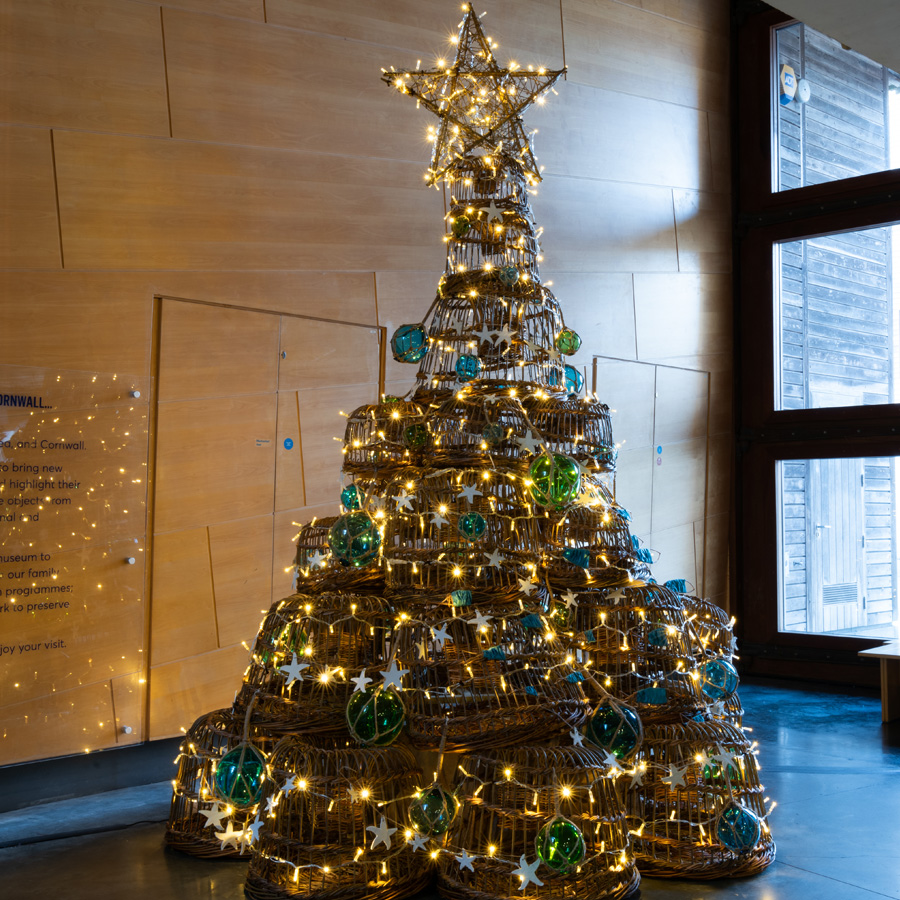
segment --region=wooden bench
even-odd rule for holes
[[[857,654],[862,657],[880,659],[881,700],[882,706],[882,722],[888,722],[900,717],[900,641],[893,641],[880,646],[861,651]]]

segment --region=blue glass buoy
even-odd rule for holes
[[[427,335],[424,326],[420,324],[406,324],[400,326],[395,332],[391,339],[391,350],[396,361],[406,363],[417,363],[424,357],[427,351],[428,343]]]
[[[359,493],[356,485],[352,484],[345,487],[342,491],[340,497],[341,503],[346,510],[357,510],[360,506],[360,502]]]
[[[517,283],[520,277],[518,269],[514,266],[507,266],[499,269],[498,276],[501,282],[506,285],[513,285]]]
[[[565,374],[565,379],[566,389],[569,394],[580,394],[584,387],[584,378],[580,371],[570,365],[566,365],[564,370]]]
[[[462,354],[458,357],[455,369],[460,382],[468,382],[475,379],[479,376],[481,369],[481,365],[480,361],[477,357],[466,354]]]
[[[411,825],[420,834],[428,836],[438,836],[443,834],[449,829],[455,818],[459,809],[459,802],[455,795],[442,789],[439,785],[435,784],[429,788],[420,792],[411,802],[409,810],[409,817]]]
[[[253,744],[243,743],[236,748],[225,754],[218,762],[213,780],[213,792],[220,799],[239,809],[244,809],[256,805],[261,798],[265,777],[265,756]]]
[[[473,600],[471,590],[459,589],[451,591],[450,596],[453,607],[464,607],[472,605]]]
[[[331,527],[328,538],[328,544],[335,558],[343,565],[355,567],[362,567],[373,561],[377,557],[381,544],[381,534],[375,521],[368,513],[361,511],[353,511],[340,516]]]
[[[499,424],[493,423],[486,425],[482,432],[482,436],[486,444],[490,447],[496,447],[500,445],[504,439],[505,433],[503,427]]]
[[[474,541],[479,539],[484,535],[486,528],[486,520],[479,512],[469,512],[459,517],[457,526],[459,534],[469,541]]]
[[[705,662],[700,671],[700,688],[705,697],[713,701],[721,700],[731,696],[738,687],[739,677],[733,665],[725,659],[720,658]]]
[[[760,819],[755,813],[732,801],[719,816],[716,823],[715,834],[720,843],[737,854],[752,850],[760,840],[762,829]]]
[[[566,547],[563,551],[563,557],[570,563],[575,566],[586,569],[590,567],[590,553],[586,548],[572,547]]]

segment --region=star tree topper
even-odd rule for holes
[[[521,117],[522,112],[555,84],[565,70],[522,68],[513,63],[502,69],[494,59],[492,41],[485,36],[479,18],[468,3],[457,41],[457,55],[451,66],[425,70],[383,72],[382,80],[415,99],[439,118],[427,181],[432,186],[444,176],[458,158],[467,154],[478,155],[478,151],[501,152],[518,159],[528,177],[537,183],[541,178]]]

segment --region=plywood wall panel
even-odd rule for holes
[[[648,534],[651,527],[653,468],[656,455],[652,447],[644,447],[635,449],[620,449],[616,468],[615,489],[617,502],[632,514],[631,529],[634,534]]]
[[[720,0],[619,0],[619,2],[714,33],[722,40],[727,40],[729,25],[729,4]]]
[[[389,271],[379,270],[376,275],[379,324],[386,328],[386,339],[388,344],[397,328],[403,324],[414,324],[421,321],[435,298],[440,273],[436,271]],[[406,389],[414,382],[419,365],[400,363],[394,360],[388,345],[385,354],[385,377],[387,381],[409,382]]]
[[[663,188],[562,177],[547,176],[533,204],[538,225],[545,228],[542,244],[544,252],[542,270],[550,278],[558,272],[677,272],[677,256],[671,191]]]
[[[729,560],[728,546],[729,538],[729,514],[709,515],[704,522],[695,523],[695,540],[698,547],[703,546],[705,563],[702,582],[697,587],[703,596],[722,595],[728,592]]]
[[[635,305],[638,357],[643,360],[662,360],[722,352],[730,352],[732,343],[730,298],[731,294],[731,279],[726,275],[668,274],[637,273],[634,279]]]
[[[283,317],[281,326],[278,390],[307,390],[319,384],[337,385],[365,384],[379,381],[380,335],[378,329],[310,319]],[[317,311],[327,315],[329,311],[326,306]]]
[[[259,394],[205,400],[168,402],[159,405],[154,528],[157,532],[174,531],[194,526],[231,521],[237,516],[248,517],[271,512],[273,499],[276,409],[275,394]]]
[[[159,8],[148,4],[110,0],[7,0],[0,8],[0,33],[5,38],[0,44],[0,121],[26,124],[155,135],[169,135],[162,39]]]
[[[0,127],[0,237],[0,267],[19,268],[61,268],[59,236],[50,133],[46,130],[12,127]]]
[[[728,195],[684,190],[673,191],[678,247],[679,270],[685,272],[719,273],[731,271],[731,227],[730,200]]]
[[[712,165],[707,112],[646,97],[637,97],[569,81],[560,90],[560,95],[529,113],[529,123],[540,130],[535,140],[540,164],[546,167],[545,174],[654,185],[712,189]],[[659,134],[666,134],[666,150],[662,154],[659,149]],[[602,122],[615,122],[617,127],[597,127]]]
[[[440,195],[422,188],[422,168],[417,164],[209,144],[77,133],[59,133],[56,152],[64,252],[68,265],[77,268],[258,269],[353,269],[442,267],[443,261],[443,211]]]
[[[600,400],[610,407],[614,441],[626,450],[652,446],[655,402],[655,385],[656,373],[655,366],[612,359],[596,358],[596,392]]]
[[[304,465],[299,416],[299,403],[297,391],[280,391],[277,396],[277,425],[275,455],[275,510],[291,509],[305,502],[304,475]]]
[[[241,644],[231,646],[152,668],[150,674],[150,739],[155,740],[179,735],[191,725],[198,716],[215,709],[230,706],[241,683],[241,678],[249,659],[248,652]]]
[[[272,601],[272,573],[273,519],[272,514],[249,519],[242,519],[209,527],[210,556],[212,569],[214,599],[218,626],[218,640],[220,647],[244,641],[252,646],[261,619]]]
[[[658,365],[656,372],[656,402],[653,444],[660,445],[695,439],[705,439],[708,432],[709,410],[709,373]]]
[[[215,610],[208,530],[204,527],[155,535],[152,562],[151,665],[157,665],[215,649],[219,646]]]
[[[243,19],[248,19],[260,22],[265,21],[265,14],[266,0],[165,0],[162,8],[175,8]]]
[[[593,0],[562,0],[568,80],[632,95],[654,97],[667,102],[699,109],[726,110],[728,101],[728,42],[720,35],[618,2],[597,2]]]
[[[703,518],[705,514],[707,468],[707,443],[706,438],[662,446],[661,463],[653,466],[653,488],[652,529],[654,533],[690,523]]]
[[[194,399],[256,393],[270,393],[276,390],[280,317],[239,310],[168,299],[163,301],[162,310],[158,397],[160,401]]]
[[[146,691],[144,673],[143,671],[114,678],[110,680],[115,718],[116,746],[124,746],[142,742],[146,739],[143,731],[144,705]]]

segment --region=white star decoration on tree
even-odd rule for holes
[[[520,592],[528,596],[530,596],[538,586],[529,578],[517,578]]]
[[[584,735],[576,729],[572,729],[570,736],[573,742],[573,746],[583,746]]]
[[[536,453],[542,443],[542,439],[529,430],[527,435],[518,437],[515,442],[523,449],[532,454]]]
[[[661,783],[668,785],[672,789],[679,787],[685,787],[685,777],[688,767],[682,767],[670,766],[669,775],[660,779]]]
[[[475,615],[473,619],[468,620],[469,624],[473,625],[478,629],[487,628],[489,621],[494,617],[490,615],[484,615],[480,610],[476,610]]]
[[[354,693],[362,691],[365,691],[368,684],[372,683],[373,679],[367,677],[365,668],[363,668],[359,676],[349,679],[355,684]]]
[[[243,840],[243,830],[234,831],[233,823],[230,821],[226,823],[226,828],[224,832],[216,832],[216,838],[220,840],[222,849],[230,845],[237,848]]]
[[[204,827],[223,828],[222,821],[228,813],[216,803],[209,809],[202,809],[198,811],[207,819]]]
[[[302,671],[309,668],[309,664],[299,662],[297,655],[293,652],[292,657],[292,663],[279,667],[279,671],[283,673],[286,677],[286,682],[285,687],[289,687],[296,681],[302,681]]]
[[[567,610],[571,609],[577,606],[577,596],[569,589],[563,596],[562,594],[562,599],[564,602]]]
[[[328,558],[329,554],[323,553],[318,550],[316,550],[308,555],[307,560],[309,568],[324,567]]]
[[[513,338],[517,332],[505,327],[498,331],[495,340],[495,344],[499,346],[501,344],[505,342],[511,346]]]
[[[482,492],[479,491],[475,485],[463,486],[460,492],[457,496],[457,499],[466,499],[470,504],[474,502],[474,496],[483,496]]]
[[[413,852],[420,850],[424,850],[427,842],[428,838],[418,833],[413,833],[413,837],[408,840],[408,845],[412,848]]]
[[[440,511],[435,511],[430,513],[431,519],[431,524],[435,526],[448,525],[450,524],[450,520]]]
[[[630,785],[631,787],[642,786],[644,771],[637,766],[630,774],[631,778]]]
[[[495,340],[496,329],[489,328],[486,324],[480,329],[472,333],[476,334],[479,338],[482,343],[486,342],[493,344]]]
[[[519,868],[514,870],[512,874],[520,876],[521,883],[518,890],[523,890],[527,887],[529,883],[533,883],[537,886],[541,887],[544,883],[535,875],[537,869],[540,864],[540,859],[536,859],[532,863],[528,863],[524,854],[521,854],[519,862]]]
[[[289,794],[297,788],[297,775],[293,775],[286,780],[278,790],[285,795]]]
[[[487,561],[486,566],[500,568],[505,559],[497,550],[483,554]]]
[[[403,509],[412,510],[412,506],[411,502],[414,495],[410,495],[405,489],[401,490],[400,494],[391,498],[397,503],[397,509]]]
[[[397,830],[397,828],[389,828],[383,815],[378,826],[367,826],[366,830],[373,833],[373,838],[370,849],[374,849],[379,843],[383,843],[388,851],[391,846],[391,837]]]
[[[258,840],[258,834],[264,823],[257,814],[252,823],[246,826],[245,831],[245,836],[247,844],[252,844]]]
[[[383,677],[383,689],[387,689],[393,687],[398,691],[402,691],[403,687],[401,681],[403,675],[408,674],[409,670],[405,669],[400,669],[397,665],[396,660],[392,660],[389,670],[380,673]]]
[[[474,873],[474,868],[472,864],[478,857],[476,856],[470,856],[467,851],[463,848],[461,856],[454,856],[455,860],[459,863],[459,870],[467,869]]]
[[[446,629],[447,625],[443,625],[439,628],[432,628],[432,638],[438,649],[442,650],[445,642],[453,640]]]

